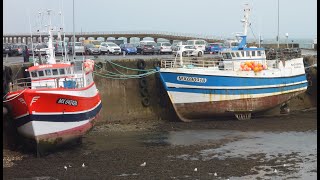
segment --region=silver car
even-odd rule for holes
[[[155,52],[159,54],[166,53],[171,54],[172,52],[172,48],[170,43],[166,42],[160,42],[159,44],[158,42],[154,48]]]
[[[79,54],[83,55],[85,52],[85,48],[83,44],[81,43],[83,42],[75,42],[74,49],[75,47],[75,53],[76,55]],[[73,50],[73,43],[71,43],[73,42],[69,43],[69,53],[72,54]]]

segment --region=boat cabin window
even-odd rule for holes
[[[37,72],[36,71],[32,71],[31,73],[31,77],[37,77]]]
[[[224,53],[222,54],[224,59],[232,59],[231,55],[228,51],[227,53]]]
[[[250,52],[248,51],[246,51],[246,57],[250,57]]]
[[[231,53],[232,57],[236,57],[234,52]]]
[[[42,71],[38,71],[39,77],[40,77],[44,76],[44,72],[41,70]]]
[[[250,52],[252,53],[252,56],[256,56],[255,53],[255,51]]]
[[[58,75],[58,70],[56,69],[52,69],[53,76],[54,75]]]
[[[260,56],[261,56],[261,51],[257,51],[257,55]]]
[[[67,74],[71,74],[71,72],[70,68],[66,68]]]
[[[245,57],[244,52],[245,51],[241,51],[242,58],[243,57]]]
[[[51,76],[52,74],[51,69],[45,69],[46,76]]]
[[[59,69],[59,73],[60,75],[64,75],[65,73],[65,69]]]
[[[236,52],[236,56],[239,57],[240,57],[240,56],[239,52]]]

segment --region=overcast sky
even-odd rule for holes
[[[261,34],[263,38],[275,38],[277,34],[277,20],[278,0],[170,0],[75,0],[75,32],[130,31],[164,31],[168,32],[200,34],[221,37],[233,37],[232,33],[244,31],[240,20],[243,16],[243,4],[248,3],[252,6],[252,12],[250,17],[253,33],[257,36]],[[60,11],[63,3],[63,10],[66,32],[72,32],[72,8],[73,0],[3,0],[4,14],[4,33],[30,33],[29,17],[30,15],[32,30],[35,31],[40,22],[45,23],[46,21],[38,18],[38,12],[43,11],[49,8],[56,14]],[[280,0],[280,36],[285,37],[285,33],[289,33],[289,38],[308,38],[312,39],[316,37],[317,27],[317,0]],[[250,28],[248,36],[253,37]],[[53,22],[59,22],[57,17]]]

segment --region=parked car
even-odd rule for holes
[[[171,54],[172,52],[172,48],[170,43],[166,42],[159,42],[159,44],[158,42],[154,48],[156,53],[160,54],[165,53]]]
[[[96,45],[90,44],[86,44],[85,46],[85,50],[86,54],[93,55],[97,55],[101,54],[100,49],[96,47],[94,46]]]
[[[177,51],[173,51],[174,56],[180,56],[181,53],[183,57],[187,56],[196,56],[201,57],[204,53],[204,51],[199,48],[194,47],[196,46],[186,45],[179,45],[177,49]]]
[[[102,54],[120,54],[121,52],[121,48],[116,44],[112,42],[103,42],[101,43],[99,48]]]
[[[56,56],[60,55],[64,55],[66,52],[66,50],[64,46],[60,45],[56,45],[55,48],[55,54]]]
[[[172,51],[177,51],[178,46],[181,45],[186,45],[186,42],[181,41],[177,41],[175,42],[171,45]]]
[[[156,44],[156,42],[152,40],[142,40],[141,42],[140,40],[140,45],[151,45],[155,46]]]
[[[48,46],[47,44],[41,43],[39,45],[38,43],[35,47],[34,52],[36,55],[40,52],[41,55],[46,55],[47,54]]]
[[[7,45],[3,45],[3,55],[13,56],[11,55],[13,55],[12,46],[9,44],[5,44]]]
[[[142,54],[140,55],[149,54],[155,54],[154,45],[141,45],[137,46],[137,53]]]
[[[14,56],[18,56],[22,55],[23,50],[24,50],[26,45],[24,44],[13,44],[12,46],[13,54]]]
[[[28,44],[27,46],[29,54],[32,55],[33,54],[35,50],[35,46],[36,46],[34,43],[32,48],[32,44]]]
[[[205,46],[206,48],[207,42],[204,40],[189,40],[185,43],[188,45],[194,46],[194,47],[198,49],[198,48],[202,50],[203,51],[205,51]]]
[[[81,55],[85,53],[85,47],[82,42],[75,42],[74,49],[75,47],[75,55],[80,54],[81,54]],[[70,42],[68,45],[68,53],[71,54],[73,53],[73,42]]]
[[[224,47],[223,43],[209,43],[206,47],[206,51],[204,52],[211,53],[217,53],[221,51]]]
[[[122,52],[125,52],[125,54],[137,54],[137,49],[133,44],[127,43],[129,44],[121,44],[120,47]]]

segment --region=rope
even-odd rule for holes
[[[99,76],[102,77],[112,79],[119,79],[123,80],[128,79],[137,79],[148,76],[152,74],[157,73],[158,71],[154,69],[149,69],[145,70],[132,68],[125,67],[110,61],[111,60],[106,60],[109,64],[110,62],[111,67],[117,71],[117,73],[116,73],[109,71],[106,70],[107,74],[103,74],[96,71],[93,72],[94,74]],[[125,74],[120,71],[115,67],[113,66],[116,66],[125,69],[135,71],[145,72],[146,73],[135,75],[131,75]],[[96,64],[93,64],[97,67],[100,67]]]
[[[17,72],[15,76],[12,80],[15,80],[20,70],[20,68],[21,70],[24,65],[23,63]]]
[[[13,98],[3,101],[3,103],[11,101],[19,96],[26,90],[28,89],[25,89]]]
[[[137,75],[133,75],[117,74],[108,74],[110,75],[106,74],[108,75],[104,74],[101,74],[97,72],[94,71],[93,73],[96,75],[100,76],[101,77],[112,79],[135,79],[135,78],[137,79],[151,75],[157,72],[159,71],[154,71],[142,74]]]
[[[152,71],[155,69],[149,69],[145,70],[132,68],[125,67],[112,62],[113,61],[107,60],[106,61],[116,66],[126,69],[134,71]]]

